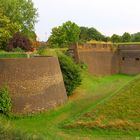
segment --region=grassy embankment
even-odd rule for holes
[[[140,95],[140,76],[137,76],[136,78],[121,89],[112,94],[110,97],[105,99],[98,103],[98,105],[93,109],[82,115],[71,123],[67,124],[66,127],[69,128],[84,128],[93,130],[97,130],[105,131],[109,134],[110,132],[114,132],[113,133],[118,131],[118,134],[124,133],[132,135],[136,135],[140,137],[140,99],[139,101]]]
[[[69,126],[75,125],[78,122],[86,116],[87,112],[92,112],[96,107],[100,103],[104,102],[104,101],[109,99],[112,95],[118,93],[115,91],[118,91],[125,85],[134,78],[133,76],[121,75],[117,75],[102,77],[98,77],[92,76],[86,73],[83,73],[83,77],[84,79],[82,85],[76,90],[74,96],[70,97],[68,102],[63,106],[57,108],[48,112],[35,115],[31,117],[16,118],[10,119],[3,116],[0,116],[0,121],[3,122],[7,123],[11,125],[12,129],[17,129],[30,134],[34,134],[43,136],[46,140],[67,140],[71,139],[75,140],[80,139],[80,140],[85,139],[99,139],[102,137],[106,139],[106,138],[111,137],[109,138],[120,137],[129,137],[133,136],[134,137],[138,136],[138,133],[134,133],[133,129],[131,134],[126,131],[121,132],[116,130],[114,131],[109,131],[109,129],[92,129],[86,128],[83,126],[81,126],[73,128],[73,127],[69,129]],[[124,104],[122,102],[126,103],[124,99],[120,104]],[[91,118],[84,118],[90,121]],[[114,114],[117,118],[117,114],[118,113]]]

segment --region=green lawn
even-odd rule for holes
[[[83,73],[83,77],[84,79],[82,85],[76,90],[74,96],[70,97],[68,102],[64,105],[48,112],[35,115],[31,117],[25,117],[21,118],[9,119],[4,116],[0,116],[0,120],[6,124],[10,124],[13,129],[17,129],[32,134],[40,135],[44,137],[47,140],[87,140],[98,139],[100,140],[110,138],[124,138],[130,139],[135,137],[139,135],[137,133],[133,133],[133,136],[126,132],[128,131],[123,132],[112,130],[111,131],[107,129],[103,130],[93,129],[88,129],[84,127],[76,128],[69,128],[68,126],[71,124],[75,123],[82,116],[88,112],[92,111],[98,104],[103,102],[109,98],[118,91],[125,85],[130,81],[134,79],[134,76],[120,75],[115,75],[111,76],[101,77],[92,76],[86,73]]]
[[[84,128],[94,130],[106,131],[106,134],[110,134],[110,132],[115,132],[116,130],[116,134],[128,134],[134,136],[140,137],[140,85],[140,76],[137,76],[134,80],[130,82],[125,86],[122,89],[118,90],[109,97],[102,101],[98,103],[96,107],[77,118],[72,122],[66,125],[66,128],[72,129],[73,128]]]
[[[27,54],[19,52],[6,52],[2,50],[0,50],[0,58],[26,58],[27,56]]]

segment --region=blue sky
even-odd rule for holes
[[[133,33],[138,32],[140,31],[140,0],[33,0],[35,7],[39,9],[38,10],[39,15],[38,22],[36,25],[36,32],[40,40],[42,40],[46,41],[49,36],[51,33],[51,29],[56,26],[58,26],[67,21],[70,20],[74,22],[80,26],[94,27],[102,33],[109,36],[113,34],[114,33],[121,35],[125,32]]]

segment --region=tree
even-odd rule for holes
[[[62,25],[62,30],[64,33],[65,35],[66,33],[66,39],[69,45],[75,43],[79,41],[80,29],[78,25],[70,21],[68,21]]]
[[[7,44],[10,38],[12,38],[13,34],[17,32],[20,28],[20,25],[11,21],[10,20],[9,18],[4,15],[3,16],[1,12],[0,17],[0,48],[2,49],[6,49]]]
[[[62,25],[63,26],[56,27],[52,29],[52,34],[48,40],[48,43],[50,47],[68,47],[70,45],[79,41],[80,29],[78,25],[70,21],[67,22]]]
[[[121,37],[119,35],[115,34],[114,33],[111,37],[111,41],[114,43],[117,43],[121,41]]]
[[[134,42],[140,42],[140,32],[138,32],[136,33],[131,35],[131,41]]]
[[[80,40],[84,41],[88,41],[89,40],[88,31],[88,27],[80,27]]]
[[[80,27],[81,30],[80,35],[80,40],[85,41],[95,40],[98,41],[104,41],[105,40],[105,36],[100,33],[99,31],[92,27],[91,28],[85,27]]]
[[[107,42],[111,41],[111,38],[108,36],[104,36],[103,41]]]
[[[24,34],[31,39],[32,39],[32,34],[33,36],[32,32],[33,34],[35,24],[37,20],[36,21],[37,16],[37,12],[36,7],[35,9],[32,1],[33,0],[0,0],[0,8],[2,9],[3,13],[3,15],[9,18],[9,20],[13,23],[17,23],[15,24],[20,25],[20,30],[18,31],[20,31]]]
[[[52,35],[49,37],[48,42],[49,46],[53,48],[62,47],[68,47],[68,44],[66,38],[66,33],[64,33],[61,26],[57,27],[54,27],[52,30]]]
[[[93,28],[89,28],[88,31],[89,40],[94,40],[99,41],[103,40],[104,36],[98,31],[94,28],[92,27]]]
[[[125,32],[122,36],[121,39],[122,42],[130,42],[131,40],[131,35],[129,33]]]

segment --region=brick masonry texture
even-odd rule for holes
[[[69,49],[73,50],[73,54],[72,54],[76,62],[83,63],[87,64],[89,72],[94,75],[109,75],[118,73],[127,74],[139,74],[140,72],[140,44],[124,44],[120,45],[106,44],[86,44],[82,45],[74,45]]]
[[[36,58],[32,58],[28,59],[27,58],[15,59],[0,59],[0,85],[1,87],[5,85],[9,87],[9,92],[12,99],[12,111],[19,114],[21,113],[23,114],[44,111],[48,110],[48,109],[56,107],[56,106],[64,103],[67,99],[66,91],[65,89],[61,71],[60,68],[58,59],[55,57],[34,57]]]

